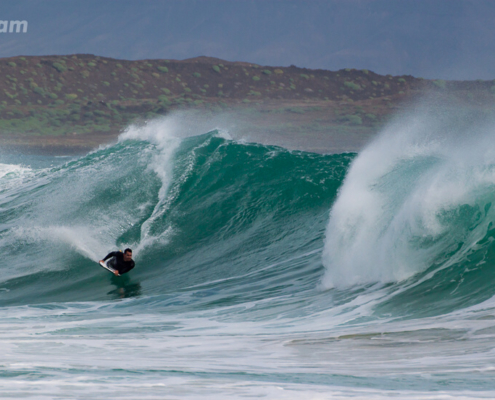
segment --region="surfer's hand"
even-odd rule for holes
[[[100,260],[99,263],[104,263],[104,260]]]
[[[118,271],[116,271],[113,273],[117,276],[120,276]]]

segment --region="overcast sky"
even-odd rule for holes
[[[418,77],[452,79],[495,79],[495,1],[471,0],[152,0],[0,0],[0,20],[24,20],[28,22],[28,31],[24,33],[0,33],[0,57],[23,55],[42,55],[87,53],[123,59],[153,59],[157,58],[182,59],[203,55],[216,57],[231,61],[244,61],[273,66],[288,66],[292,64],[302,67],[336,70],[346,67],[372,70],[378,73],[395,75],[410,74]]]

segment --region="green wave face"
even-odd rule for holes
[[[57,167],[13,172],[3,178],[0,219],[2,223],[0,241],[5,265],[0,274],[3,301],[7,304],[23,304],[107,299],[125,296],[151,296],[182,293],[199,295],[197,285],[217,293],[206,301],[223,303],[244,301],[295,289],[291,277],[298,267],[288,260],[313,252],[309,257],[318,260],[314,252],[320,248],[328,213],[352,156],[348,155],[325,156],[251,144],[243,144],[222,138],[215,132],[178,141],[174,139],[150,140],[128,139]],[[133,248],[137,268],[125,277],[113,278],[95,263],[111,250]],[[301,283],[315,287],[319,278],[318,267],[312,267]]]

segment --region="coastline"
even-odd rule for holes
[[[119,134],[107,135],[91,135],[91,137],[77,138],[50,138],[44,137],[28,138],[4,137],[0,138],[0,153],[54,156],[76,156],[83,155],[98,148],[115,142],[118,138]],[[363,134],[356,133],[348,137],[342,135],[337,132],[324,135],[312,132],[302,137],[295,135],[280,134],[275,136],[265,137],[254,134],[246,141],[260,144],[277,146],[291,150],[322,154],[336,154],[352,152],[359,152],[371,139],[374,135],[373,133]]]
[[[29,137],[16,135],[8,136],[3,134],[0,138],[0,153],[16,153],[36,155],[59,156],[71,155],[72,156],[83,155],[99,147],[97,146],[108,144],[117,139],[118,134],[104,135],[95,134],[93,135],[86,135],[79,137],[69,137],[31,136]]]

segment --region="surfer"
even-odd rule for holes
[[[114,275],[118,276],[128,272],[134,268],[135,264],[132,258],[132,250],[128,248],[124,252],[120,251],[111,252],[102,260],[100,260],[100,263],[112,258],[113,259],[109,261],[108,265],[115,269]]]

